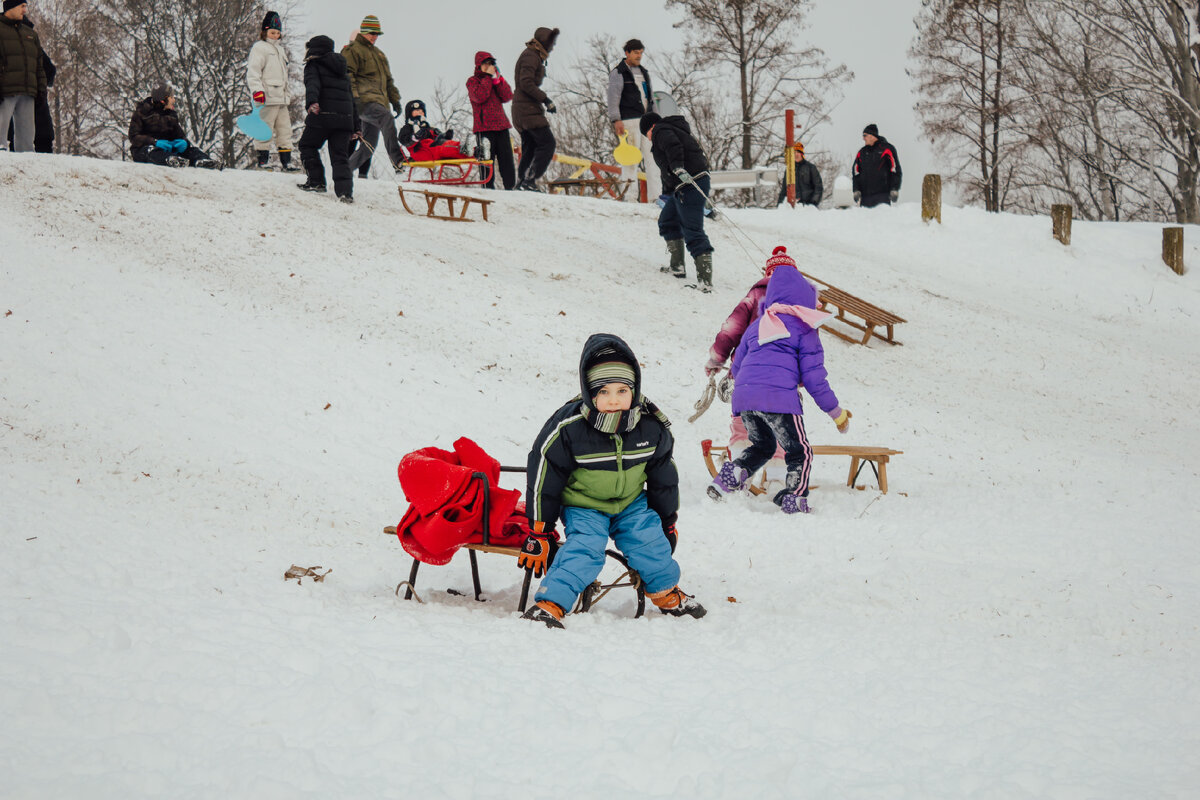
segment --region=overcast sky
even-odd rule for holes
[[[495,53],[502,71],[509,74],[521,49],[537,27],[559,27],[562,32],[549,66],[572,63],[594,33],[610,33],[619,43],[636,36],[647,45],[645,64],[654,71],[656,51],[680,51],[684,34],[672,26],[681,18],[679,12],[669,12],[656,0],[608,0],[604,3],[556,0],[522,0],[506,3],[495,0],[478,0],[401,4],[371,0],[299,0],[300,19],[284,21],[287,40],[298,52],[307,38],[318,33],[330,36],[339,44],[348,41],[366,13],[379,16],[384,34],[377,43],[389,58],[395,81],[405,101],[416,98],[428,100],[439,77],[449,84],[460,84],[473,72],[473,52],[483,49]],[[906,52],[914,32],[912,21],[921,0],[815,0],[809,18],[808,41],[824,49],[832,63],[844,63],[856,74],[828,125],[803,138],[808,148],[831,151],[847,174],[855,152],[861,145],[861,129],[873,121],[898,150],[905,175],[903,199],[918,200],[922,175],[935,169],[928,145],[919,140],[910,82],[905,72]]]

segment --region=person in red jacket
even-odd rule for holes
[[[505,190],[512,190],[516,182],[511,138],[508,132],[512,126],[504,111],[503,104],[512,100],[513,92],[507,81],[499,73],[494,56],[484,50],[475,53],[475,72],[466,82],[474,117],[473,130],[479,143],[486,140],[493,165],[493,170],[485,188],[495,188],[495,171],[499,170]]]

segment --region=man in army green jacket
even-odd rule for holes
[[[341,51],[346,60],[354,99],[362,125],[362,138],[367,147],[360,147],[349,160],[351,169],[358,169],[361,179],[367,176],[371,156],[381,132],[393,168],[397,168],[406,158],[398,141],[394,117],[386,108],[389,104],[396,114],[401,113],[400,94],[394,83],[387,58],[375,43],[382,32],[378,18],[368,14],[362,21],[359,34]]]

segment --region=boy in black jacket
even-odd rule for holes
[[[320,156],[320,149],[327,141],[336,195],[343,203],[352,203],[353,183],[348,154],[350,138],[358,136],[359,124],[344,57],[333,49],[333,40],[326,36],[315,36],[306,43],[304,75],[307,114],[304,131],[297,145],[307,176],[306,182],[297,186],[305,191],[326,192],[325,171]]]
[[[640,393],[640,367],[627,343],[612,334],[595,334],[586,341],[580,361],[581,394],[559,409],[541,429],[528,458],[526,507],[532,531],[517,562],[540,576],[548,563],[555,524],[561,516],[566,537],[536,594],[537,602],[524,617],[560,629],[562,617],[601,572],[610,536],[644,582],[647,595],[665,615],[703,617],[706,609],[677,586],[681,571],[672,554],[677,538],[675,525],[679,503],[678,476],[673,460],[673,441],[666,416]]]
[[[658,221],[660,234],[666,242],[671,259],[669,265],[659,270],[679,278],[686,278],[684,245],[693,258],[698,282],[690,286],[708,294],[712,289],[712,254],[714,249],[704,231],[704,213],[710,193],[709,166],[706,155],[691,133],[690,127],[681,114],[664,118],[654,112],[643,115],[639,124],[642,134],[652,140],[651,152],[661,174],[663,193],[672,197],[663,208]]]

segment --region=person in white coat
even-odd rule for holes
[[[273,130],[273,140],[255,142],[258,169],[268,169],[272,141],[277,148],[282,172],[296,172],[299,168],[291,164],[292,142],[292,127],[289,110],[290,95],[288,89],[289,58],[281,42],[282,24],[278,13],[271,11],[266,14],[261,27],[260,40],[251,47],[246,69],[246,81],[254,103],[260,107],[260,117]]]

